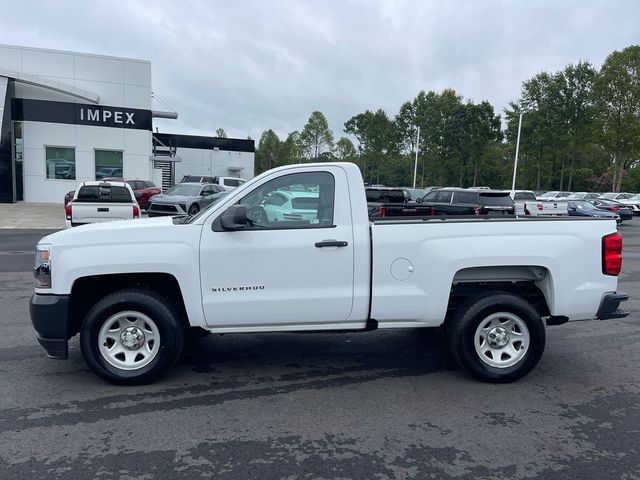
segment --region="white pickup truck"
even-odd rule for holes
[[[81,184],[75,191],[72,200],[65,205],[66,227],[74,227],[91,223],[108,222],[119,220],[136,219],[140,217],[140,209],[132,189],[127,183],[115,181],[89,181]]]
[[[555,216],[568,215],[568,203],[566,199],[558,200],[538,200],[534,192],[529,190],[511,190],[510,195],[514,202],[516,215],[545,216]]]
[[[628,297],[616,290],[622,259],[622,242],[614,220],[571,217],[552,219],[522,218],[443,218],[369,221],[364,185],[358,167],[348,163],[290,165],[263,173],[193,217],[166,217],[89,225],[48,235],[38,243],[34,273],[37,283],[29,308],[38,339],[51,358],[68,358],[68,340],[79,332],[81,351],[89,367],[103,379],[118,384],[150,383],[178,361],[186,334],[193,332],[233,333],[299,331],[364,331],[376,329],[441,327],[449,335],[451,352],[460,364],[480,380],[509,383],[525,375],[538,363],[545,346],[546,326],[574,320],[619,318],[627,315],[618,305]],[[296,191],[315,197],[314,214],[272,219],[263,213],[276,193]]]

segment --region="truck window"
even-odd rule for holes
[[[124,187],[107,185],[99,185],[94,186],[81,186],[76,201],[77,202],[95,202],[118,203],[132,203],[133,201],[130,193],[128,189]]]
[[[442,191],[438,191],[436,197],[435,201],[441,203],[450,203],[452,196],[452,192]]]
[[[480,193],[480,206],[501,206],[508,207],[513,206],[513,202],[510,197],[508,193],[500,194],[486,194]]]
[[[236,187],[240,185],[241,185],[241,181],[238,179],[232,179],[226,178],[228,179],[224,179],[223,182],[225,186]]]
[[[476,192],[459,192],[455,191],[453,195],[453,203],[475,204],[477,203],[478,195]]]
[[[514,197],[514,201],[535,201],[537,200],[535,194],[532,192],[515,192]]]
[[[272,180],[257,188],[240,200],[238,204],[246,206],[248,219],[253,223],[256,230],[291,228],[327,228],[333,226],[335,181],[333,175],[327,172],[311,172],[286,175]]]

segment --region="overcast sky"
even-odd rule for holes
[[[565,1],[555,1],[364,1],[161,1],[45,1],[1,0],[0,43],[86,52],[151,60],[153,90],[179,113],[179,121],[155,121],[162,131],[211,135],[222,126],[230,137],[258,138],[265,129],[273,128],[283,139],[288,132],[301,129],[313,110],[323,111],[337,136],[341,136],[345,120],[367,109],[384,108],[393,117],[403,102],[414,98],[420,89],[439,91],[450,86],[460,94],[475,101],[489,100],[498,112],[519,95],[521,82],[540,70],[558,70],[568,63],[587,60],[599,67],[609,53],[640,42],[640,1]]]

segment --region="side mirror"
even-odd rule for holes
[[[423,199],[422,201],[422,197],[419,197],[415,199],[416,203],[422,203]]]
[[[223,212],[220,218],[220,224],[223,230],[239,230],[245,228],[248,224],[246,206],[242,205],[232,205]]]

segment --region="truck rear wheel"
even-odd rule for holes
[[[184,340],[184,330],[173,307],[169,301],[151,291],[140,289],[127,289],[110,294],[99,301],[87,314],[81,328],[80,337],[81,350],[86,363],[99,377],[111,383],[122,385],[139,385],[153,382],[175,364],[182,351]]]
[[[525,299],[509,293],[493,292],[471,298],[458,308],[454,316],[450,340],[451,352],[458,363],[475,377],[483,381],[498,383],[512,382],[525,376],[536,366],[544,350],[546,339],[545,327],[539,314]]]

